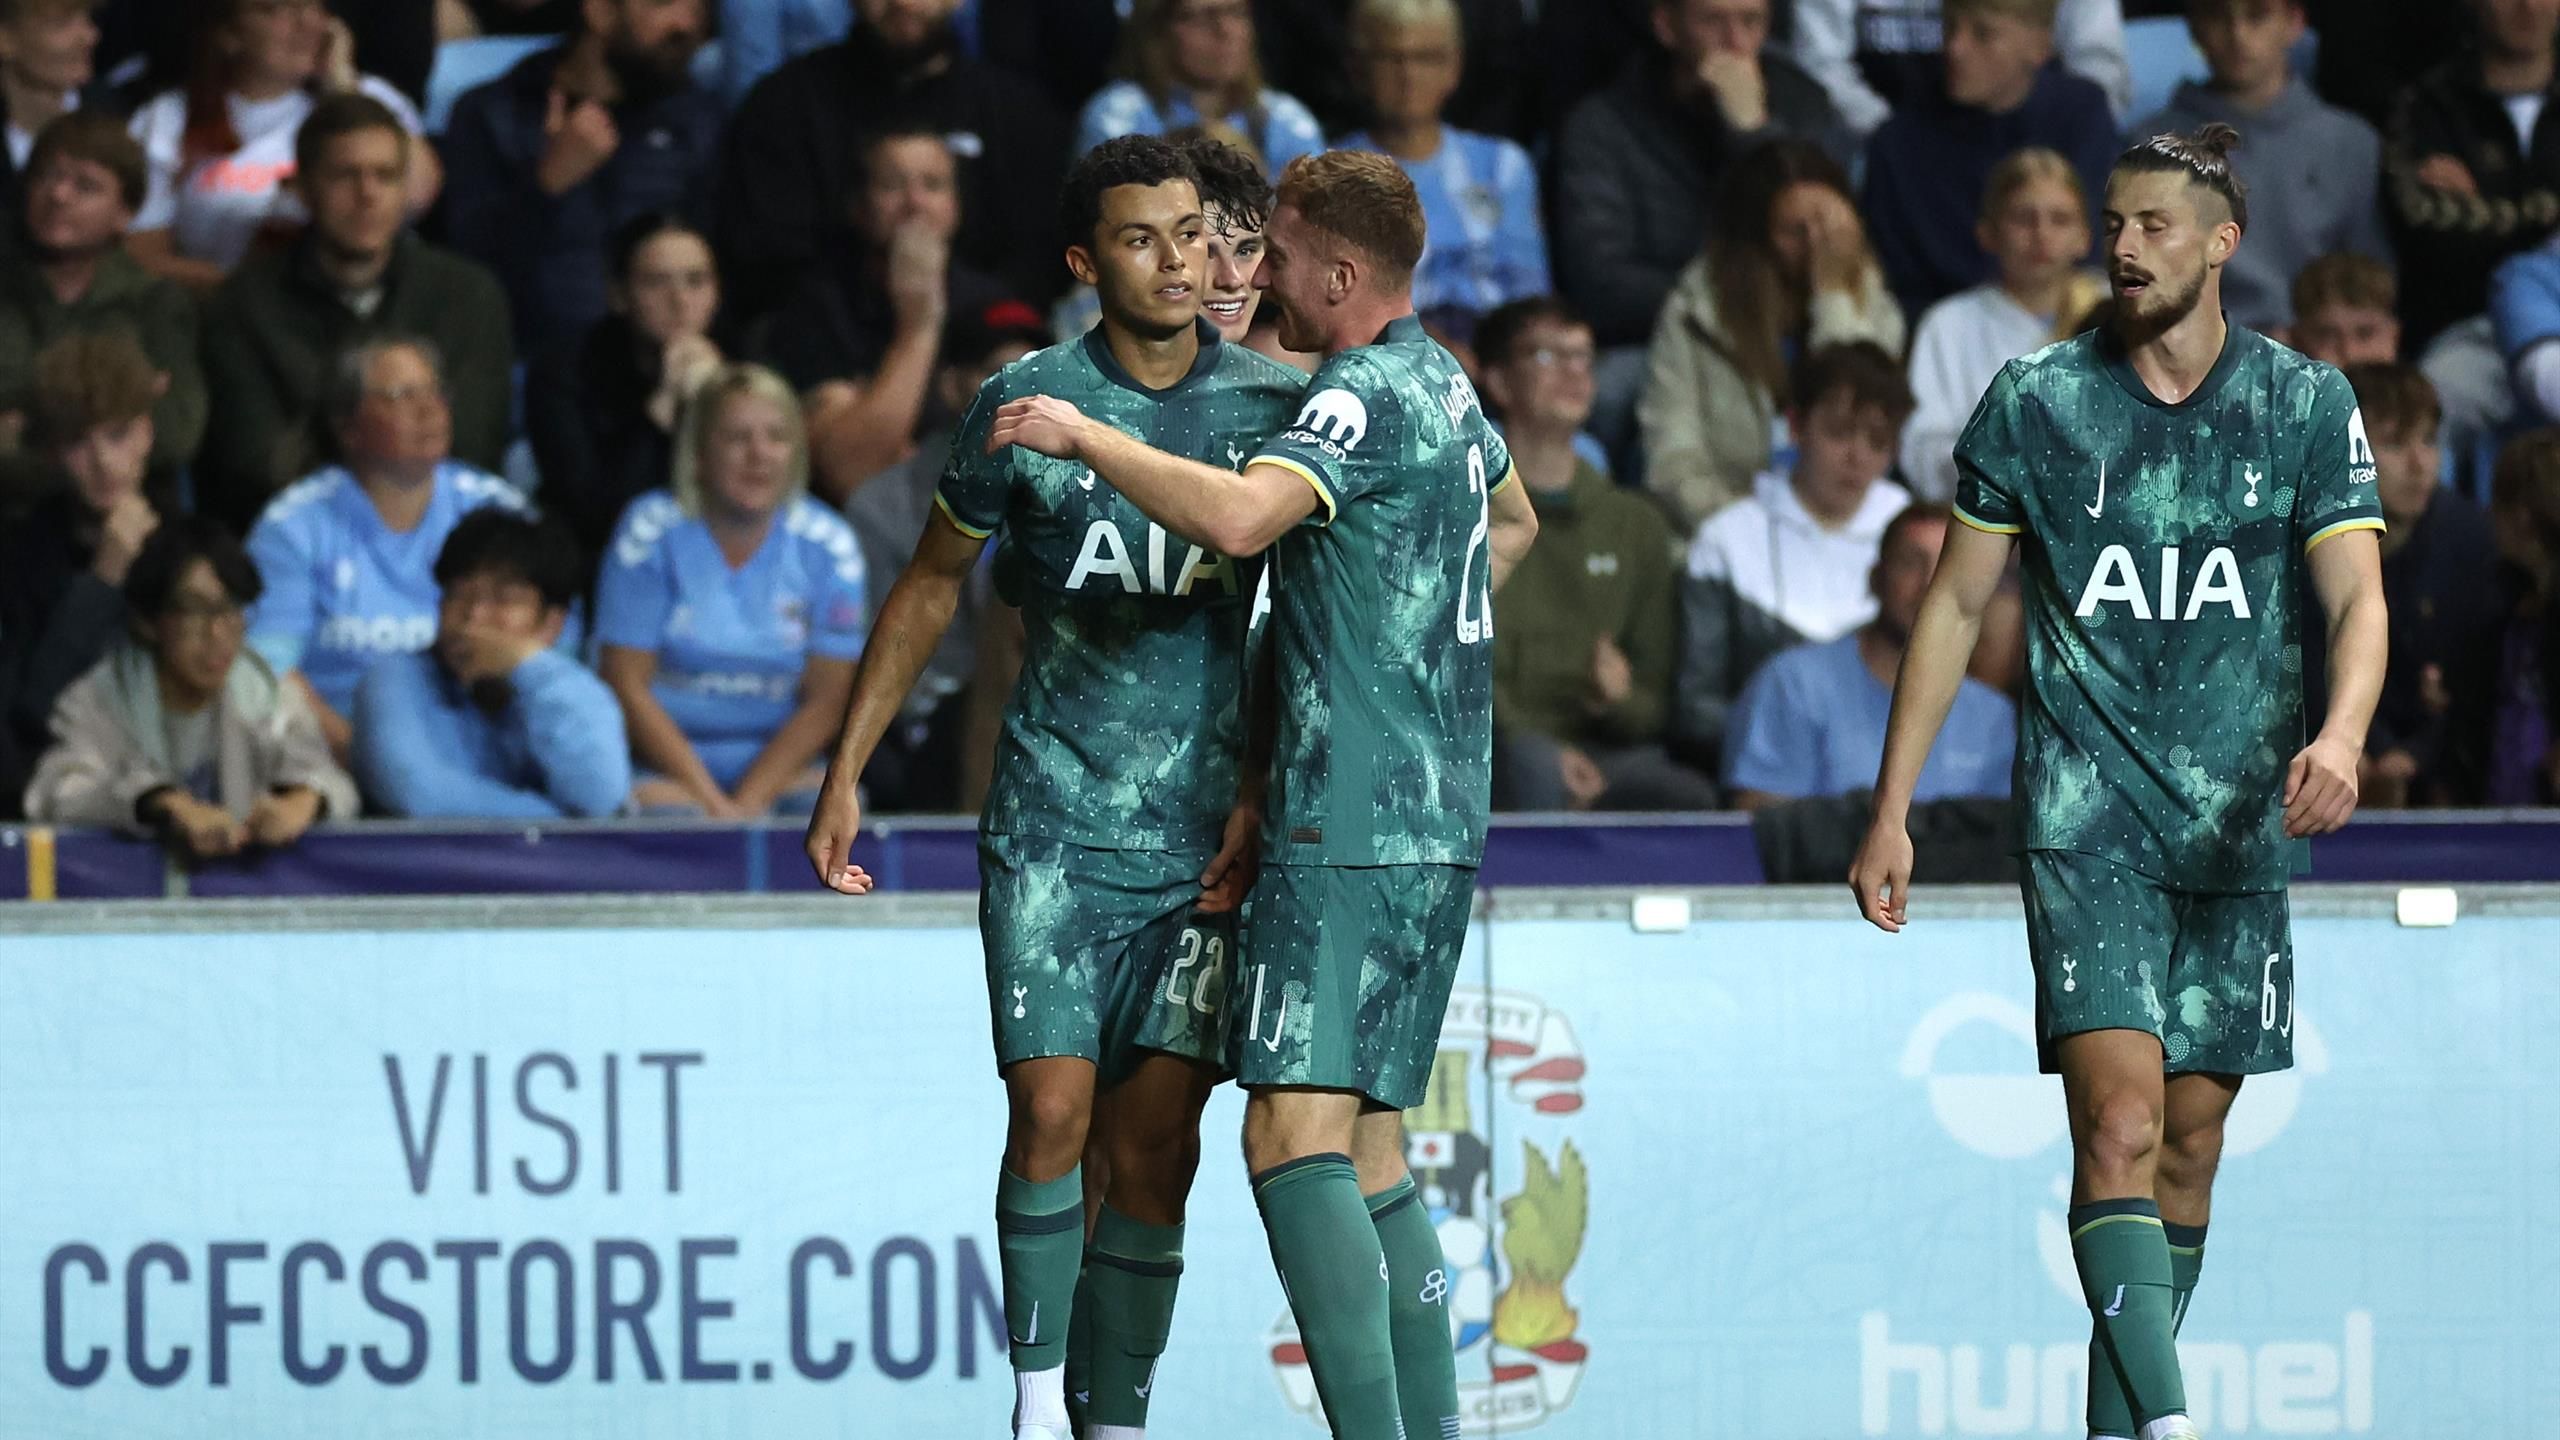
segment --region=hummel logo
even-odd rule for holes
[[[1030,1317],[1029,1334],[1022,1336],[1011,1336],[1008,1330],[1008,1335],[1014,1345],[1028,1347],[1037,1344],[1038,1325],[1037,1324],[1040,1306],[1040,1302],[1035,1301]]]
[[[2104,504],[2106,483],[2106,462],[2102,459],[2099,471],[2097,499],[2093,504],[2084,507],[2088,515],[2093,518],[2100,517]]]
[[[2127,1286],[2119,1285],[2116,1290],[2113,1300],[2102,1312],[2104,1316],[2113,1318],[2121,1314],[2125,1293]]]

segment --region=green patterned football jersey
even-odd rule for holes
[[[2171,405],[2153,396],[2106,331],[2083,335],[2007,363],[1959,440],[1957,518],[1978,529],[2022,537],[2029,672],[2016,765],[2026,848],[2102,855],[2176,889],[2243,893],[2283,888],[2304,855],[2282,832],[2282,788],[2292,756],[2306,743],[2301,643],[2325,644],[2325,626],[2302,556],[2342,531],[2382,528],[2372,454],[2352,389],[2338,371],[2235,325],[2215,366],[2190,399]]]
[[[1012,446],[991,457],[984,448],[996,409],[1017,397],[1049,395],[1169,453],[1237,469],[1294,411],[1306,377],[1243,347],[1223,345],[1204,321],[1200,357],[1188,377],[1163,391],[1146,390],[1113,359],[1098,327],[1081,339],[1027,355],[986,382],[962,423],[936,497],[947,519],[973,537],[999,536],[1009,594],[1021,604],[1025,629],[1024,668],[1004,715],[981,832],[1044,837],[1094,849],[1185,849],[1216,846],[1236,798],[1246,629],[1257,578],[1250,566],[1169,535],[1088,468]]]
[[[1479,864],[1489,809],[1493,609],[1490,592],[1489,495],[1513,479],[1510,456],[1457,361],[1409,317],[1392,322],[1376,343],[1335,355],[1318,371],[1296,420],[1255,457],[1302,475],[1320,497],[1317,511],[1271,549],[1271,596],[1279,711],[1265,853],[1275,865]]]

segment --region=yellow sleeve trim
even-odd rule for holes
[[[1503,478],[1492,486],[1488,494],[1498,494],[1507,486],[1518,480],[1519,475],[1515,465],[1507,471]]]
[[[2304,549],[2306,554],[2324,541],[2337,535],[2358,530],[2381,531],[2387,529],[2384,520],[2378,517],[2360,517],[2337,522],[2316,532],[2305,542]]]
[[[1309,467],[1293,459],[1263,454],[1254,458],[1247,466],[1268,465],[1284,470],[1299,477],[1312,487],[1325,507],[1327,526],[1338,517],[1338,507],[1334,497],[1320,477]]]
[[[1952,511],[1956,519],[1967,526],[1986,533],[2007,536],[2020,535],[2024,529],[2021,525],[2005,525],[1992,523],[1974,516],[1959,506],[1953,506]]]
[[[969,524],[958,517],[945,497],[937,490],[933,497],[935,506],[952,526],[971,539],[982,540],[990,538],[995,532],[991,529],[983,529]]]

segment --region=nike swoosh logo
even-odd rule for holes
[[[1040,1302],[1035,1301],[1030,1317],[1029,1332],[1028,1336],[1011,1336],[1008,1330],[1008,1334],[1013,1344],[1027,1347],[1037,1343],[1038,1321]]]
[[[2096,502],[2085,507],[2086,513],[2093,518],[2099,518],[2104,506],[2106,483],[2106,463],[2102,458],[2099,474],[2098,492]]]
[[[1137,1398],[1143,1401],[1149,1399],[1156,1376],[1156,1368],[1151,1363],[1148,1381],[1143,1385],[1134,1387]]]
[[[1264,1042],[1268,1051],[1275,1053],[1280,1047],[1282,1037],[1285,1033],[1285,1022],[1288,1003],[1285,993],[1280,1004],[1272,1038]]]
[[[2116,1289],[2115,1295],[2110,1305],[2103,1310],[2102,1314],[2107,1317],[2115,1317],[2121,1314],[2126,1288],[2120,1284]]]

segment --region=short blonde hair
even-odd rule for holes
[[[2011,153],[1993,169],[1986,185],[1979,218],[1985,223],[1995,223],[2017,194],[2031,185],[2048,182],[2064,185],[2085,212],[2088,198],[2082,180],[2070,161],[2056,150],[2044,147],[2027,147]]]
[[[1463,26],[1456,0],[1355,0],[1351,16],[1350,31],[1356,45],[1364,47],[1373,43],[1377,32],[1392,29],[1437,27],[1447,29],[1453,36],[1463,39]]]
[[[809,453],[806,425],[797,393],[777,372],[756,364],[725,365],[701,386],[685,408],[672,460],[671,486],[678,504],[687,515],[699,518],[703,513],[706,471],[705,456],[714,427],[730,402],[748,397],[772,403],[785,417],[791,436],[790,487],[780,508],[786,509],[807,492]]]

